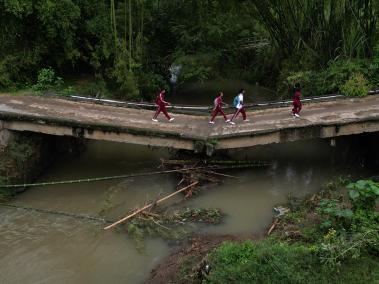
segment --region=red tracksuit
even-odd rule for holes
[[[296,92],[295,90],[295,93],[293,97],[293,106],[292,113],[295,114],[299,114],[302,108],[302,104],[300,99],[301,95],[301,93],[298,89]]]
[[[215,107],[212,114],[211,121],[213,122],[215,118],[218,114],[219,112],[224,118],[226,122],[227,118],[225,114],[222,109],[222,98],[223,97],[219,96],[215,99]]]
[[[221,107],[222,107],[222,98],[223,97],[219,96],[215,99],[215,108],[213,110],[211,121],[213,121],[218,114],[221,113],[222,117],[223,116],[226,122],[227,118]]]
[[[246,112],[244,106],[242,106],[242,107],[238,109],[237,107],[236,111],[233,116],[231,120],[232,121],[237,117],[239,113],[241,113],[244,121],[245,119],[246,121],[247,115],[246,117]]]
[[[156,113],[155,113],[153,118],[156,120],[161,111],[166,117],[166,118],[170,120],[171,118],[167,112],[166,105],[168,105],[168,101],[167,103],[164,99],[164,92],[160,92],[156,101],[157,106]]]

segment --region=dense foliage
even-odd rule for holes
[[[105,0],[0,0],[0,88],[12,88],[36,84],[39,71],[44,68],[52,68],[58,76],[65,78],[87,74],[114,91],[116,96],[132,99],[146,98],[160,87],[169,85],[170,68],[179,66],[178,83],[207,80],[214,78],[236,78],[276,88],[282,96],[296,79],[305,86],[305,94],[318,94],[346,90],[355,94],[355,87],[343,86],[352,76],[351,71],[360,75],[374,87],[377,83],[379,72],[379,53],[377,13],[379,5],[378,0],[329,0],[321,1],[305,0],[231,1],[215,0]]]
[[[259,242],[248,241],[243,243],[236,243],[226,242],[211,253],[208,257],[211,272],[203,278],[205,283],[373,283],[379,281],[379,215],[377,206],[379,202],[379,183],[369,180],[361,180],[341,188],[339,183],[329,184],[329,188],[303,202],[290,202],[291,212],[280,219],[275,236]]]

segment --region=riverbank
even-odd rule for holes
[[[372,181],[359,181],[355,183],[348,183],[345,179],[340,179],[335,182],[329,183],[318,193],[303,200],[291,198],[285,206],[277,210],[279,214],[267,230],[269,236],[260,239],[248,237],[228,236],[210,236],[196,237],[172,254],[151,273],[148,283],[228,283],[376,283],[379,279],[379,260],[378,256],[379,246],[379,207],[377,203],[379,196],[379,184]]]
[[[240,241],[248,239],[250,238],[246,236],[223,235],[221,236],[215,235],[210,235],[202,236],[198,235],[192,237],[186,242],[176,249],[155,268],[151,271],[149,279],[144,284],[177,283],[192,283],[192,281],[200,280],[201,278],[202,269],[204,269],[203,260],[206,255],[226,241]]]

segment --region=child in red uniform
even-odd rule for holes
[[[165,93],[166,93],[165,89],[161,89],[163,90],[161,91],[156,99],[155,104],[156,102],[157,107],[156,111],[152,119],[152,120],[156,122],[158,121],[157,118],[161,111],[166,116],[169,121],[175,120],[173,119],[175,118],[171,118],[167,112],[166,105],[171,105],[170,103],[165,101],[164,98]]]
[[[214,101],[214,107],[211,119],[209,122],[210,124],[214,124],[214,120],[218,113],[221,113],[221,116],[222,114],[225,120],[225,122],[230,122],[230,121],[226,116],[222,109],[222,105],[224,104],[225,105],[222,100],[223,94],[220,90],[219,95]]]
[[[293,117],[298,118],[301,116],[299,114],[302,108],[302,104],[300,98],[301,100],[301,91],[299,87],[296,87],[295,90],[293,98],[293,106],[292,113]]]

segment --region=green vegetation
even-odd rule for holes
[[[370,180],[362,180],[346,185],[346,181],[342,179],[336,182],[328,184],[324,190],[308,199],[302,201],[295,199],[289,199],[290,212],[278,218],[278,222],[273,235],[261,241],[247,241],[240,243],[226,242],[214,250],[205,258],[211,269],[209,276],[203,273],[202,279],[198,279],[186,269],[188,275],[183,275],[183,279],[191,278],[196,283],[377,283],[379,279],[379,214],[378,210],[379,198],[379,184]]]
[[[62,78],[56,76],[55,72],[53,69],[49,68],[44,68],[39,71],[38,76],[37,83],[31,87],[35,91],[43,91],[50,90],[54,88],[58,88],[62,85],[63,81]]]
[[[360,73],[354,73],[350,78],[350,79],[343,84],[340,89],[345,95],[352,97],[357,96],[357,97],[361,97],[366,96],[370,89],[368,82],[364,76]]]
[[[225,243],[215,250],[209,257],[211,262],[212,268],[211,272],[204,283],[376,283],[379,278],[379,261],[372,256],[367,256],[356,259],[351,259],[347,261],[337,269],[331,269],[325,266],[321,265],[315,248],[298,244],[285,244],[277,242],[273,240],[268,240],[257,243],[249,241],[242,243]]]
[[[180,240],[189,236],[194,229],[194,227],[189,224],[195,223],[218,224],[222,221],[223,215],[220,210],[208,208],[209,209],[199,208],[188,208],[169,213],[157,214],[149,213],[145,213],[144,216],[140,216],[130,221],[127,225],[127,233],[135,240],[138,250],[144,250],[144,241],[145,237],[154,236],[158,236],[167,240]]]
[[[278,89],[278,96],[286,96],[294,83],[300,82],[304,90],[304,95],[316,95],[342,91],[348,95],[359,96],[364,94],[368,86],[377,86],[379,76],[378,1],[337,0],[333,1],[293,0],[286,1],[272,0],[267,1],[207,0],[192,1],[182,0],[111,0],[107,1],[73,0],[0,0],[0,89],[11,90],[33,86],[35,90],[44,91],[53,88],[64,94],[81,91],[81,84],[70,84],[70,78],[90,77],[94,84],[83,91],[84,95],[106,96],[110,94],[121,99],[149,99],[161,87],[168,87],[171,67],[179,65],[178,84],[221,78],[240,79]],[[67,84],[62,84],[58,77],[62,77]]]

